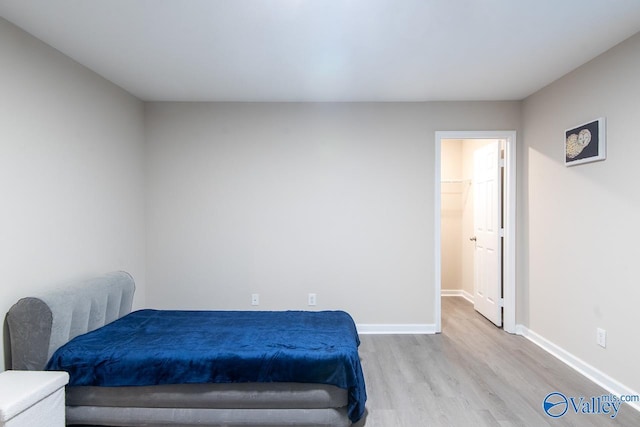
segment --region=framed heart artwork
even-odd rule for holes
[[[583,124],[565,131],[565,165],[570,166],[602,160],[606,159],[606,144],[605,121],[604,117],[599,119]]]

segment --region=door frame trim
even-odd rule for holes
[[[442,140],[449,139],[505,139],[505,167],[504,200],[503,208],[504,219],[503,264],[503,297],[504,301],[503,314],[503,329],[507,332],[516,333],[516,184],[516,131],[435,131],[434,219],[434,259],[435,285],[434,306],[436,333],[441,333],[441,191],[441,148]]]

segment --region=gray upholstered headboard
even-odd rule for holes
[[[113,272],[102,276],[81,281],[36,297],[21,298],[9,311],[7,317],[10,338],[12,370],[42,370],[55,351],[74,337],[98,328],[127,314],[131,311],[135,285],[132,276],[125,272]]]

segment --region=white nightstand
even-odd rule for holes
[[[69,379],[67,372],[37,371],[6,371],[0,373],[0,427],[65,427],[65,387]]]

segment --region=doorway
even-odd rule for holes
[[[435,145],[435,234],[435,294],[436,332],[441,332],[441,295],[459,295],[476,302],[476,310],[497,324],[502,324],[505,331],[515,334],[515,182],[516,172],[515,131],[472,131],[454,132],[436,132]],[[487,151],[478,148],[493,144],[499,146],[502,160],[496,159],[503,168],[498,183],[502,189],[499,202],[501,206],[494,214],[498,216],[498,228],[493,230],[497,246],[493,245],[493,250],[498,249],[502,263],[494,263],[497,270],[488,273],[500,276],[502,288],[493,293],[486,293],[487,289],[473,284],[479,270],[472,264],[475,258],[480,259],[487,254],[481,250],[487,247],[484,242],[478,243],[476,233],[485,239],[487,234],[481,229],[473,228],[473,212],[464,211],[464,206],[473,206],[473,177],[470,171],[474,168],[473,152]],[[458,273],[442,268],[442,257],[448,258],[452,251],[460,250],[460,259],[453,263],[453,269],[459,268]],[[463,216],[465,226],[451,232],[456,214],[460,217],[461,225]],[[447,161],[448,153],[458,157],[454,166]],[[442,288],[443,277],[446,283],[456,281],[457,286]],[[442,233],[446,234],[447,240],[443,242]],[[452,249],[452,242],[459,247]],[[480,181],[476,175],[475,182]]]

